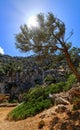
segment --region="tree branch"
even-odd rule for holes
[[[66,42],[70,39],[73,34],[73,29],[70,33],[70,34],[65,41]]]

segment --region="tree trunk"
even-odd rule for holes
[[[71,70],[72,70],[76,77],[79,82],[80,82],[80,75],[76,68],[75,67],[71,60],[70,54],[68,52],[67,48],[65,46],[64,54],[65,52],[65,57]]]

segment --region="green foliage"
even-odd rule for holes
[[[55,82],[55,78],[50,75],[49,75],[47,76],[46,76],[44,81],[48,84],[46,85],[48,85]]]
[[[37,99],[41,97],[44,98],[45,94],[44,96],[44,91],[43,87],[37,86],[39,87],[33,88],[31,88],[28,93],[27,95],[26,93],[24,97],[26,101],[30,101],[34,99],[39,100]]]
[[[0,67],[0,74],[5,74],[4,68],[1,66]]]
[[[9,112],[8,119],[12,120],[10,119],[17,120],[24,119],[28,117],[28,116],[32,116],[40,112],[45,109],[50,107],[51,103],[49,99],[48,100],[46,96],[45,98],[44,88],[43,90],[42,87],[37,88],[31,89],[30,89],[29,93],[25,95],[25,102],[17,107],[17,108],[10,113]]]
[[[23,103],[17,107],[11,112],[8,115],[8,119],[13,120],[19,120],[24,119],[30,116],[33,116],[45,109],[50,108],[48,107],[52,106],[51,102],[48,97],[49,97],[49,94],[52,93],[58,93],[64,91],[68,91],[71,87],[72,85],[76,80],[74,75],[70,75],[67,81],[68,82],[61,82],[54,84],[52,84],[46,87],[40,86],[34,87],[36,88],[31,88],[28,93],[27,92],[24,96],[24,103]]]
[[[42,13],[41,13],[37,15],[37,19],[39,26],[40,27],[36,27],[30,28],[25,24],[24,25],[20,27],[20,33],[17,34],[15,38],[16,38],[16,48],[20,49],[22,51],[26,52],[32,50],[36,53],[40,55],[40,54],[42,55],[46,55],[47,57],[47,54],[53,55],[52,54],[58,49],[60,48],[57,46],[57,42],[58,44],[62,44],[60,43],[64,41],[62,39],[64,38],[65,30],[65,24],[51,13],[50,11],[47,15],[45,15]],[[33,40],[30,40],[31,39]]]
[[[71,57],[74,61],[75,59],[75,57],[76,59],[79,54],[80,56],[80,48],[73,47],[70,51]]]
[[[64,91],[68,91],[77,80],[75,76],[76,75],[70,74],[72,75],[69,75],[68,79],[64,87],[63,88]]]
[[[45,109],[50,107],[51,102],[47,99],[45,100],[40,101],[42,102],[34,100],[33,100],[29,102],[25,103],[27,102],[25,102],[17,107],[11,112],[8,114],[8,119],[11,120],[16,120],[14,121],[24,119],[30,116],[33,116],[38,113]]]
[[[49,95],[45,95],[45,89],[41,87],[37,88],[39,87],[35,88],[29,89],[31,90],[27,93],[29,94],[26,94],[24,98],[25,100],[25,102],[24,103],[20,105],[10,113],[9,112],[8,119],[12,120],[10,119],[17,120],[24,119],[28,117],[28,116],[32,116],[40,112],[45,109],[50,107],[51,105],[51,101],[46,97]]]
[[[75,46],[72,50],[70,54],[69,52],[71,45],[71,43],[68,43],[67,40],[72,36],[73,32],[71,32],[69,37],[67,38],[65,38],[66,29],[65,26],[64,22],[62,22],[59,18],[55,17],[53,13],[50,12],[46,15],[45,15],[42,13],[41,13],[37,15],[37,19],[39,26],[40,27],[36,27],[30,28],[25,24],[24,25],[20,27],[20,33],[17,34],[15,38],[16,38],[16,48],[17,48],[24,52],[32,51],[39,56],[44,57],[44,60],[48,55],[49,57],[51,56],[57,52],[59,51],[63,53],[70,68],[76,76],[78,81],[80,81],[80,75],[75,67],[75,64],[74,66],[73,61],[75,62],[77,61],[73,58],[79,53],[80,53],[80,49],[76,49]],[[72,56],[69,55],[71,54]],[[71,60],[72,59],[74,60]]]
[[[66,84],[63,82],[59,82],[59,83],[52,85],[50,86],[52,86],[51,89],[51,93],[58,93],[62,91],[63,91],[63,86]]]

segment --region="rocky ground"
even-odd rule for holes
[[[13,109],[15,108],[13,107],[1,107],[0,110],[0,130],[41,130],[39,129],[44,130],[80,130],[80,110],[72,111],[72,105],[65,105],[67,106],[62,105],[58,105],[58,106],[51,107],[50,109],[46,110],[41,113],[36,115],[37,116],[27,118],[27,119],[15,122],[16,121],[10,121],[6,120],[6,117],[8,113],[9,112]]]

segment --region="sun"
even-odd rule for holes
[[[27,24],[29,28],[34,27],[38,27],[38,23],[37,18],[36,16],[33,16],[29,17],[29,18],[27,22]]]

